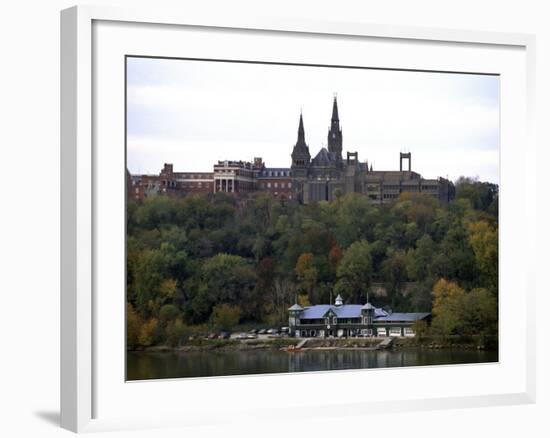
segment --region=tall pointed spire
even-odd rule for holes
[[[336,94],[335,94],[333,102],[333,107],[331,121],[332,123],[336,122],[337,123],[339,122],[338,109],[337,102],[337,98]]]
[[[328,151],[336,155],[337,159],[342,160],[342,145],[343,141],[342,136],[342,131],[340,125],[338,112],[337,99],[336,94],[334,97],[331,121],[330,128],[328,132]]]
[[[303,120],[302,113],[300,113],[299,125],[298,130],[298,136],[297,141],[294,147],[291,155],[292,159],[292,168],[306,168],[309,164],[310,160],[310,156],[309,149],[305,141],[305,132]]]
[[[304,128],[303,121],[302,113],[300,113],[299,126],[298,130],[298,134],[297,145],[305,145],[305,132]]]

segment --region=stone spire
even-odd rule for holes
[[[302,114],[300,113],[299,125],[298,130],[298,137],[296,145],[302,145],[307,147],[307,146],[305,142],[305,133]]]
[[[328,151],[332,153],[336,154],[337,159],[342,160],[342,142],[343,144],[342,131],[340,125],[338,111],[337,99],[335,95],[333,103],[333,106],[330,129],[329,128],[327,139],[328,137]]]
[[[331,122],[334,123],[338,124],[339,122],[338,109],[337,102],[337,98],[338,97],[334,96],[333,104],[333,108],[332,113]]]
[[[292,159],[292,168],[307,168],[309,165],[311,157],[309,151],[309,149],[305,141],[305,133],[303,119],[302,114],[300,114],[298,133],[297,141],[294,147],[291,155]]]

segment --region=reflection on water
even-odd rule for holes
[[[454,364],[494,362],[498,361],[498,351],[441,350],[410,350],[395,351],[390,350],[368,351],[347,350],[329,351],[306,351],[298,353],[290,353],[274,350],[234,351],[174,352],[153,353],[145,352],[127,352],[127,380],[133,380],[188,377],[198,377],[251,374],[298,372],[352,369]]]

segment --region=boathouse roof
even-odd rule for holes
[[[301,319],[320,319],[324,317],[326,313],[330,310],[339,318],[357,318],[361,317],[361,310],[363,306],[359,304],[345,304],[337,306],[335,305],[324,304],[320,305],[316,305],[304,308],[300,316]],[[379,308],[374,308],[374,317],[384,317],[389,315],[389,313]]]
[[[403,321],[408,322],[420,320],[424,319],[430,315],[430,313],[424,313],[393,313],[389,315],[376,318],[376,321],[399,322]]]

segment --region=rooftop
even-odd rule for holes
[[[364,305],[356,304],[346,304],[338,305],[324,304],[309,306],[302,309],[299,305],[295,304],[288,310],[302,310],[299,316],[300,319],[321,319],[325,317],[327,313],[332,312],[337,318],[360,318],[362,315],[362,310],[374,310],[374,317],[375,321],[383,321],[394,322],[403,321],[410,322],[420,320],[428,317],[430,313],[423,312],[409,313],[390,313],[380,308],[377,308],[370,303]]]

